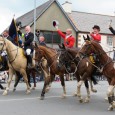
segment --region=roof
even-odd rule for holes
[[[109,24],[108,26],[110,20],[112,20],[112,25],[115,29],[115,16],[111,16],[98,14],[89,13],[76,11],[72,11],[72,13],[70,14],[68,14],[71,19],[72,21],[73,19],[74,24],[79,31],[84,32],[89,32],[91,31],[93,26],[96,25],[100,26],[101,30],[100,33],[108,34],[112,34],[111,33],[108,28]]]
[[[67,14],[62,7],[58,1],[59,0],[50,0],[46,2],[40,6],[39,5],[36,9],[36,19],[37,19],[50,7],[52,3],[56,2],[59,7],[65,16],[71,24],[76,31],[78,31],[76,27],[71,20]],[[17,21],[21,21],[22,23],[22,27],[25,27],[26,25],[30,25],[34,23],[34,10],[31,10],[31,11],[25,14],[18,18],[17,17]]]
[[[20,17],[15,20],[23,22],[22,23],[23,28],[24,26],[29,25],[34,21],[34,20],[34,9],[30,11]],[[48,1],[36,8],[36,17],[39,17],[50,4],[56,0],[50,0]]]

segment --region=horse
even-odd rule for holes
[[[3,52],[1,51],[6,50],[8,57],[9,74],[8,85],[6,89],[3,93],[3,95],[7,95],[9,90],[11,81],[12,81],[13,75],[15,72],[16,71],[20,72],[20,75],[21,73],[23,77],[27,87],[27,94],[31,93],[30,92],[30,87],[28,81],[27,75],[26,72],[27,60],[23,53],[23,49],[16,46],[10,41],[5,38],[1,37],[0,38],[0,51]]]
[[[66,96],[66,92],[64,78],[65,69],[64,68],[60,68],[57,66],[57,62],[59,55],[59,54],[55,49],[45,46],[40,46],[39,44],[39,47],[36,43],[35,53],[36,51],[35,57],[35,61],[36,59],[38,63],[42,58],[47,60],[48,65],[47,69],[48,67],[47,71],[49,74],[49,78],[47,79],[49,79],[47,83],[45,84],[44,85],[44,90],[43,90],[41,95],[41,99],[44,99],[45,94],[45,90],[48,85],[54,80],[56,74],[60,76],[61,84],[63,88],[63,93],[62,97],[64,98]]]
[[[49,70],[48,68],[50,74],[49,76],[50,78],[50,82],[52,82],[56,74],[59,75],[61,82],[62,88],[63,86],[63,91],[62,98],[65,98],[66,96],[66,92],[64,78],[64,74],[68,72],[67,71],[65,67],[64,66],[60,66],[58,65],[59,63],[60,52],[56,51],[55,49],[43,46],[38,46],[36,43],[35,53],[36,51],[35,60],[37,60],[38,63],[43,56],[47,61],[48,65]],[[48,83],[44,85],[44,89],[41,95],[41,99],[44,99],[46,86],[50,83]],[[76,71],[75,70],[75,65],[71,71],[72,72]],[[87,87],[87,84],[86,85]]]
[[[92,73],[94,70],[94,68],[90,62],[89,66],[87,63],[87,61],[91,62],[89,58],[84,56],[82,56],[78,57],[80,49],[79,50],[75,48],[66,48],[64,45],[63,43],[61,47],[61,45],[59,46],[61,50],[61,54],[59,58],[59,66],[60,64],[65,66],[65,68],[67,64],[71,65],[73,62],[76,66],[77,70],[75,73],[76,78],[79,84],[80,79],[83,79],[85,76],[89,76],[88,79],[86,79],[84,80],[85,86],[88,86],[86,87],[87,93],[87,97],[86,97],[84,102],[89,102],[90,98],[90,92],[88,82],[87,80],[89,80],[90,81],[91,89],[92,92],[97,92],[97,90],[95,89],[93,89],[92,81],[94,81],[94,79],[92,79]],[[82,102],[83,102],[83,98],[81,97],[80,97],[78,89],[75,94],[75,95],[79,97],[79,101]],[[87,85],[86,84],[87,82]]]
[[[115,81],[115,71],[114,64],[112,60],[106,53],[103,49],[101,45],[95,41],[91,40],[90,39],[88,35],[88,38],[85,38],[85,43],[80,52],[83,54],[88,55],[90,56],[92,52],[98,57],[99,60],[99,64],[100,63],[102,67],[101,68],[102,73],[107,79],[109,86],[107,92],[108,101],[110,105],[109,104],[108,110],[113,110],[115,107],[115,99],[114,95]],[[84,79],[82,79],[81,81],[80,79],[79,86],[79,90],[80,92],[80,88],[82,84]]]

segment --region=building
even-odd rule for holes
[[[111,19],[112,21],[112,25],[115,29],[115,16],[111,16],[105,15],[88,13],[84,12],[72,11],[72,3],[71,3],[67,1],[64,4],[60,5],[61,4],[57,1],[59,0],[50,0],[48,1],[40,6],[39,5],[36,9],[36,29],[39,29],[41,33],[45,36],[47,45],[51,47],[53,47],[57,48],[59,43],[62,43],[62,39],[60,37],[57,33],[55,28],[53,27],[52,22],[54,20],[58,20],[59,24],[59,28],[64,32],[65,32],[67,28],[71,28],[73,31],[73,35],[76,39],[76,41],[75,46],[80,48],[84,41],[83,39],[83,35],[88,35],[94,25],[99,25],[101,29],[102,38],[102,42],[101,43],[105,51],[109,51],[113,49],[113,36],[111,32],[109,31],[108,27],[108,23]],[[22,30],[23,32],[23,28],[27,25],[30,25],[33,32],[34,24],[34,10],[31,11],[23,15],[17,19],[17,20],[22,22],[22,26],[23,26]],[[112,52],[111,55],[112,57]]]

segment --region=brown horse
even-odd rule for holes
[[[103,49],[100,44],[94,41],[89,41],[89,36],[86,40],[85,38],[86,43],[85,44],[82,48],[80,52],[83,54],[87,55],[91,56],[89,55],[93,52],[98,58],[99,59],[99,63],[100,63],[102,67],[101,70],[104,76],[106,77],[109,84],[109,86],[107,92],[108,100],[110,105],[108,109],[109,110],[113,110],[115,107],[114,95],[115,81],[115,71],[114,64],[112,60],[106,53]],[[83,78],[82,80],[80,80],[78,87],[79,89],[78,90],[80,91],[80,88],[84,80]]]
[[[67,64],[70,65],[73,63],[75,63],[77,68],[77,71],[75,73],[76,78],[78,82],[82,79],[84,79],[84,81],[87,91],[87,96],[85,100],[85,102],[89,102],[90,96],[90,92],[89,87],[87,83],[87,80],[89,79],[91,87],[91,89],[93,92],[97,92],[94,88],[93,90],[92,80],[95,80],[93,79],[92,79],[92,75],[94,68],[94,66],[90,63],[93,63],[89,60],[91,59],[87,57],[82,55],[83,56],[78,57],[79,51],[78,53],[78,49],[74,48],[65,48],[65,46],[63,45],[59,48],[61,48],[61,54],[59,58],[59,64],[61,64],[65,66],[65,68]],[[78,92],[80,91],[78,91],[77,90],[76,95],[79,96],[79,101],[82,102],[83,102],[82,96],[81,98]],[[88,79],[87,77],[84,76],[88,76]],[[90,62],[89,64],[87,63]]]
[[[64,81],[65,68],[64,67],[61,67],[61,68],[58,67],[58,62],[59,61],[58,59],[60,54],[61,54],[56,51],[55,49],[49,48],[50,47],[38,46],[36,45],[35,52],[37,53],[35,54],[35,60],[38,62],[44,57],[47,60],[47,63],[48,63],[48,69],[47,69],[47,73],[49,73],[49,76],[50,78],[47,79],[46,81],[48,80],[48,82],[46,84],[44,84],[44,89],[41,95],[41,99],[44,99],[45,91],[47,85],[49,85],[49,83],[51,83],[54,80],[56,74],[60,76],[61,84],[63,88],[63,95],[62,95],[64,97],[66,96],[65,82]],[[48,79],[50,79],[49,81]],[[41,57],[41,58],[40,57]],[[45,78],[46,79],[46,78]]]

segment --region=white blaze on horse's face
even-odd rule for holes
[[[86,62],[86,66],[88,67],[89,66],[89,62]]]

